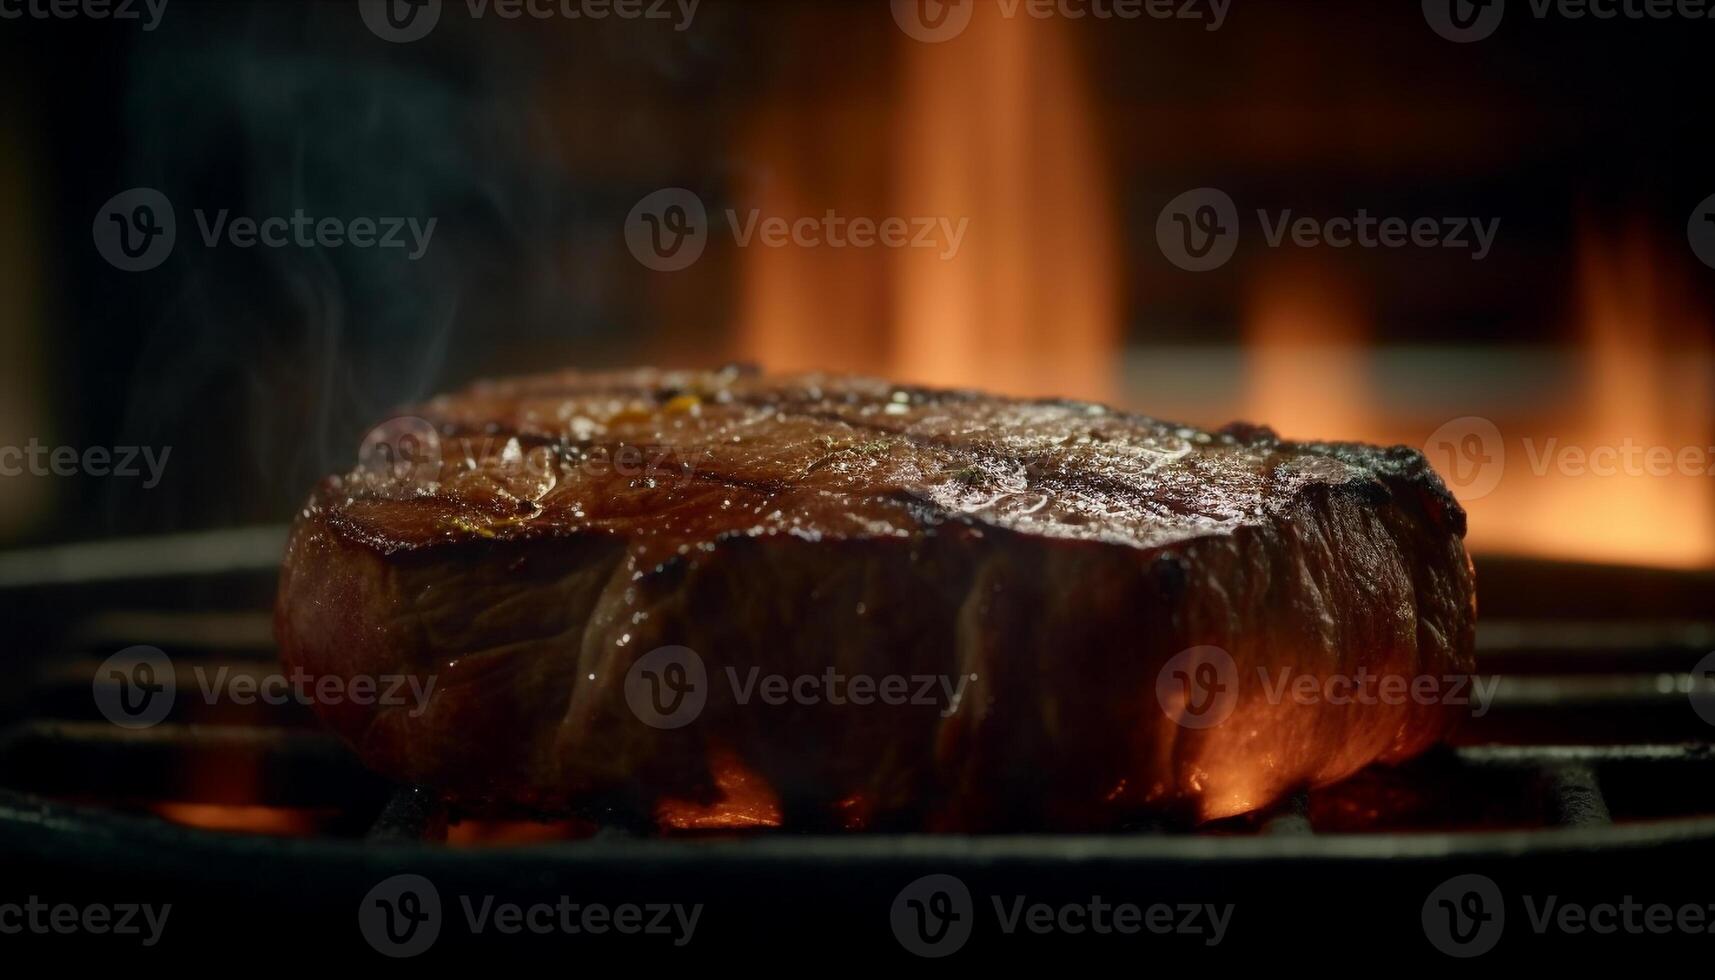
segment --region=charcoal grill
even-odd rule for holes
[[[162,725],[130,731],[102,720],[90,694],[96,665],[111,652],[139,642],[166,649],[176,668],[266,672],[274,662],[267,614],[283,532],[266,528],[141,542],[103,542],[0,556],[0,593],[16,645],[0,669],[0,859],[6,894],[78,901],[174,903],[173,919],[156,952],[288,948],[311,936],[318,952],[378,959],[358,929],[357,910],[375,884],[400,873],[432,880],[451,918],[461,895],[515,902],[702,903],[698,934],[682,948],[645,935],[507,936],[443,928],[433,955],[564,954],[596,949],[643,957],[809,948],[822,956],[911,959],[894,934],[889,911],[902,888],[928,874],[955,875],[977,899],[975,932],[956,955],[968,959],[1144,946],[1161,958],[1248,956],[1284,948],[1439,957],[1420,920],[1425,897],[1454,874],[1485,874],[1510,895],[1709,904],[1715,897],[1705,869],[1715,857],[1715,732],[1693,708],[1691,697],[1715,689],[1697,666],[1715,645],[1710,576],[1495,560],[1478,565],[1486,608],[1480,643],[1486,668],[1500,675],[1494,704],[1449,746],[1403,767],[1372,769],[1341,785],[1301,795],[1274,811],[1194,829],[1157,827],[1104,836],[799,835],[780,832],[650,835],[629,828],[501,824],[462,819],[421,788],[392,786],[365,770],[299,706],[215,704],[185,697]],[[1004,935],[985,906],[997,896],[1047,902],[1233,903],[1231,934],[1215,948],[1192,936]],[[1495,956],[1715,941],[1715,936],[1539,935],[1515,904]],[[7,936],[134,956],[144,955],[118,937]]]

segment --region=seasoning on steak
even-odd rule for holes
[[[1475,606],[1463,512],[1418,452],[1344,444],[1293,444],[1250,425],[1211,433],[1080,402],[1019,400],[837,376],[770,376],[732,368],[722,372],[569,373],[488,383],[428,402],[376,431],[357,470],[324,481],[298,518],[284,564],[275,625],[286,664],[354,692],[402,674],[435,685],[425,704],[382,697],[322,698],[317,709],[375,770],[478,809],[603,815],[677,824],[685,812],[798,827],[1097,830],[1165,814],[1200,820],[1251,811],[1294,791],[1422,751],[1443,736],[1460,711],[1422,685],[1471,671]],[[1414,683],[1411,696],[1336,697],[1340,677]]]

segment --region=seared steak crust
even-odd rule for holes
[[[860,378],[646,371],[559,375],[487,383],[425,404],[379,430],[358,469],[323,482],[297,520],[281,578],[276,627],[286,663],[314,675],[434,677],[428,706],[326,703],[317,710],[380,773],[433,787],[471,806],[660,817],[674,800],[713,805],[739,785],[770,800],[788,826],[1102,829],[1151,813],[1208,818],[1249,811],[1292,791],[1419,752],[1443,736],[1458,708],[1419,696],[1340,704],[1283,693],[1276,679],[1352,677],[1437,678],[1471,671],[1474,600],[1462,510],[1416,451],[1285,442],[1256,426],[1211,433],[1086,404],[911,388]],[[680,728],[644,724],[626,694],[639,658],[666,645],[691,648],[707,672],[701,713]],[[1222,721],[1209,725],[1171,695],[1212,657],[1230,656]],[[830,703],[828,679],[906,677],[906,703]],[[772,675],[823,681],[770,704],[755,682]],[[1175,673],[1189,647],[1219,647]]]

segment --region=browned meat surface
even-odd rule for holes
[[[1280,694],[1280,677],[1439,678],[1471,671],[1474,600],[1462,511],[1416,451],[1281,442],[1259,427],[1208,433],[1082,403],[1025,401],[830,376],[773,377],[732,370],[555,375],[489,383],[408,410],[422,421],[387,424],[356,471],[323,482],[299,517],[282,573],[276,627],[287,665],[342,679],[405,674],[436,683],[427,705],[326,703],[317,708],[375,770],[483,808],[603,813],[677,825],[775,823],[804,827],[1101,829],[1150,813],[1209,818],[1254,810],[1299,787],[1335,781],[1374,761],[1402,759],[1438,741],[1461,708],[1414,696],[1345,704]],[[639,691],[663,712],[691,687],[701,711],[677,728],[640,721]],[[1230,654],[1228,673],[1175,656],[1202,645]],[[647,654],[666,646],[690,648],[703,672],[680,674],[684,653]],[[1222,718],[1184,713],[1221,694]],[[786,694],[767,700],[762,683],[776,674]]]

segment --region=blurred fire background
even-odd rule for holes
[[[687,31],[659,19],[477,18],[451,0],[428,38],[389,44],[366,29],[355,4],[171,0],[158,27],[84,19],[0,20],[0,215],[0,445],[173,447],[161,486],[114,478],[0,477],[0,542],[18,544],[286,521],[319,475],[349,466],[365,429],[401,403],[493,373],[644,364],[706,367],[741,358],[779,369],[830,368],[1027,394],[1081,396],[1204,426],[1251,418],[1291,435],[1425,446],[1458,491],[1478,485],[1497,448],[1431,440],[1451,420],[1477,416],[1495,423],[1507,460],[1494,492],[1469,494],[1475,551],[1677,567],[1715,567],[1715,476],[1538,476],[1531,457],[1549,446],[1715,448],[1714,274],[1688,246],[1687,220],[1715,189],[1706,88],[1714,21],[1536,18],[1519,2],[1491,39],[1458,45],[1436,36],[1416,0],[1234,0],[1218,31],[1203,19],[1002,16],[998,0],[979,0],[963,34],[932,45],[901,31],[887,3],[702,0]],[[432,247],[419,262],[389,250],[204,246],[193,210],[255,216],[410,216],[437,221]],[[728,208],[774,216],[968,217],[963,247],[950,261],[928,250],[738,246],[720,216]],[[1256,210],[1307,215],[1499,220],[1493,250],[1267,247]],[[116,192],[156,187],[176,205],[179,241],[165,265],[137,274],[108,267],[91,244],[92,216]],[[1181,272],[1157,247],[1156,219],[1171,198],[1197,187],[1220,187],[1237,201],[1244,226],[1234,260],[1209,273]],[[623,224],[639,199],[668,186],[694,190],[716,223],[704,257],[683,272],[652,271],[627,251]]]

